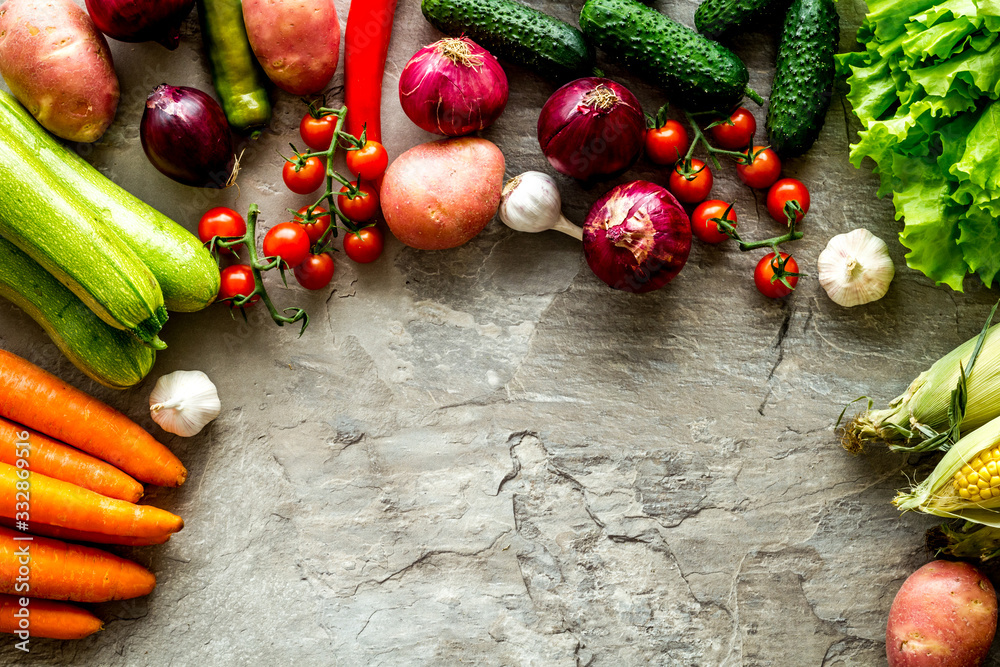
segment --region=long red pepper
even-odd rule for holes
[[[346,121],[346,131],[355,136],[360,136],[363,128],[367,123],[367,139],[381,142],[381,130],[380,123],[382,82],[397,0],[352,0],[349,11],[345,32],[345,105],[348,110]]]

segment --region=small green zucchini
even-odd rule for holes
[[[61,351],[84,373],[103,385],[117,389],[124,389],[135,385],[147,375],[155,361],[155,352],[127,332],[110,327],[94,314],[84,303],[33,260],[8,241],[0,238],[0,296],[9,300],[22,309],[42,327]]]
[[[244,20],[241,0],[198,0],[197,7],[204,45],[209,61],[213,82],[230,125],[235,131],[246,132],[261,129],[271,121],[272,109],[266,86],[267,80],[250,46]]]
[[[836,71],[835,54],[839,38],[839,18],[834,0],[794,0],[788,10],[779,45],[775,72],[766,119],[766,129],[770,145],[781,157],[792,157],[804,154],[819,136],[831,101]]]
[[[144,263],[117,235],[86,202],[81,201],[63,186],[62,179],[41,162],[33,144],[22,142],[4,125],[0,123],[0,235],[18,247],[75,294],[99,317],[113,327],[131,332],[145,343],[157,349],[166,348],[157,335],[168,317],[158,283]]]
[[[657,11],[634,0],[587,0],[581,11],[580,26],[586,38],[610,57],[664,90],[672,103],[693,112],[713,112],[729,114],[747,95],[759,104],[764,101],[748,86],[749,74],[743,62],[731,51]]]
[[[148,267],[158,282],[168,311],[193,312],[203,309],[213,302],[219,290],[219,269],[211,255],[197,237],[169,218],[121,188],[45,131],[11,95],[0,90],[0,125],[26,145],[30,145],[48,169],[54,173],[75,198],[88,203]]]
[[[499,58],[530,68],[540,74],[560,80],[593,75],[594,53],[579,30],[565,22],[514,0],[422,0],[421,9],[426,19],[438,29],[450,36],[467,36]]]

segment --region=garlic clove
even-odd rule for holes
[[[177,371],[158,378],[150,397],[150,409],[153,420],[166,431],[184,437],[190,437],[200,432],[206,424],[215,419],[221,412],[221,403],[215,386],[204,372],[198,371]]]
[[[561,198],[557,185],[552,177],[542,172],[527,171],[511,179],[504,185],[499,208],[499,216],[502,222],[516,231],[535,233],[553,229],[560,231],[578,239],[582,239],[582,229],[565,218],[561,212]]]
[[[884,296],[894,276],[895,271],[886,243],[866,229],[860,228],[850,232],[834,236],[818,258],[818,278],[831,300],[842,306],[850,307],[876,301]]]

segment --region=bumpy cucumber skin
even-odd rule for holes
[[[746,93],[749,76],[746,66],[734,53],[658,12],[633,0],[588,0],[582,8],[580,26],[587,39],[640,76],[661,87],[675,104],[693,112],[713,111],[726,114],[739,104]]]
[[[172,220],[135,197],[104,176],[88,163],[45,132],[12,96],[0,90],[0,122],[7,130],[33,149],[47,167],[61,179],[64,186],[74,196],[89,205],[139,257],[158,281],[167,311],[194,312],[205,308],[213,302],[219,290],[220,274],[215,261],[197,237]]]
[[[802,155],[812,146],[821,131],[831,99],[835,73],[835,54],[839,38],[839,17],[833,0],[793,0],[785,20],[778,52],[775,74],[766,119],[766,127],[769,143],[778,154],[787,157]]]
[[[241,0],[197,0],[197,7],[204,45],[209,61],[213,82],[230,126],[238,132],[246,132],[262,128],[269,123],[272,115],[272,108],[266,87],[267,79],[250,47],[243,16]]]
[[[65,356],[84,373],[102,385],[117,389],[125,389],[138,383],[151,371],[155,358],[155,352],[129,333],[109,326],[98,318],[84,303],[33,260],[8,241],[0,237],[0,296],[9,300],[22,309],[42,327]]]
[[[719,38],[733,31],[746,28],[765,15],[770,16],[772,10],[776,9],[775,5],[784,5],[783,0],[704,0],[698,7],[695,13],[695,26],[699,33],[715,38]]]
[[[564,22],[513,0],[422,0],[421,9],[426,19],[439,30],[451,36],[465,35],[499,58],[530,68],[545,76],[560,80],[592,75],[594,66],[594,52],[579,30]]]
[[[146,343],[159,348],[165,347],[156,335],[168,318],[159,286],[154,276],[140,259],[95,212],[65,188],[60,177],[47,168],[34,151],[33,146],[21,141],[0,123],[0,234],[27,254],[75,294],[104,321],[113,327],[130,331]]]

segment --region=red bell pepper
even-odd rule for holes
[[[380,121],[382,82],[392,29],[397,0],[352,0],[350,7],[345,32],[345,104],[348,111],[345,123],[346,132],[359,137],[367,125],[367,140],[381,141]]]

